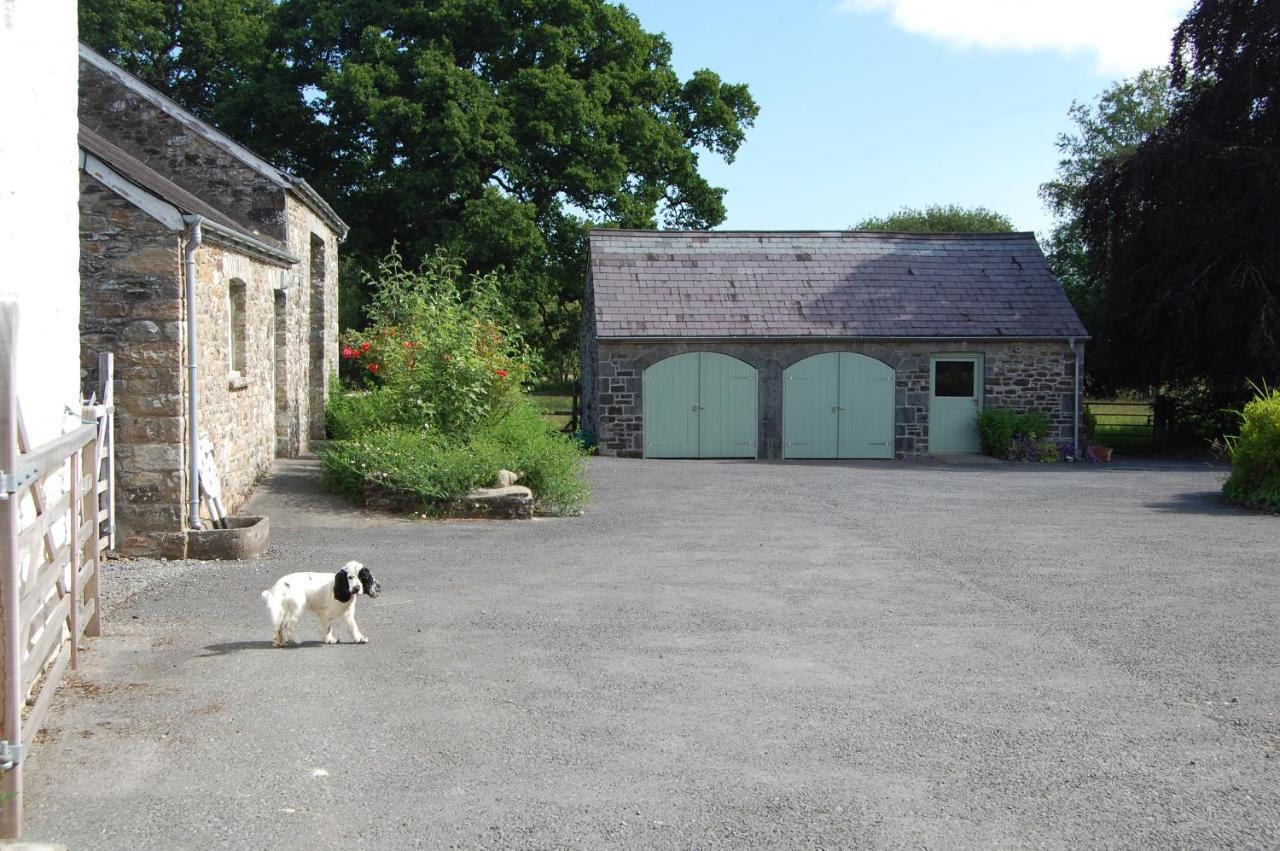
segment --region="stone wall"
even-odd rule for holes
[[[197,251],[197,356],[199,392],[199,431],[210,438],[221,482],[223,506],[233,513],[249,495],[258,478],[268,470],[276,453],[275,404],[275,360],[276,356],[275,293],[285,274],[282,268],[206,241]],[[244,369],[238,373],[231,370],[230,290],[233,282],[244,285]]]
[[[692,351],[712,351],[738,358],[759,370],[759,445],[761,458],[779,458],[782,454],[782,390],[784,369],[811,355],[836,351],[856,352],[878,359],[896,370],[895,453],[898,458],[927,455],[931,356],[943,354],[978,354],[984,356],[983,407],[1041,411],[1050,418],[1052,438],[1067,439],[1073,436],[1074,361],[1067,343],[1034,341],[864,342],[801,341],[721,342],[700,341],[664,342],[597,341],[589,330],[583,333],[584,422],[604,455],[639,457],[643,455],[643,371],[665,357]]]
[[[82,172],[80,198],[81,363],[82,389],[86,396],[98,388],[97,361],[99,353],[111,352],[115,357],[117,500],[118,549],[129,555],[180,555],[186,490],[183,435],[185,416],[185,380],[182,367],[185,338],[181,276],[182,250],[179,236]]]
[[[80,88],[79,113],[82,124],[128,152],[171,180],[239,221],[249,225],[264,234],[283,241],[286,235],[285,191],[282,186],[182,123],[121,82],[82,59],[80,63]]]
[[[301,261],[288,271],[290,296],[289,333],[296,342],[290,353],[289,383],[295,390],[290,404],[298,406],[299,416],[296,433],[290,439],[293,454],[306,451],[311,439],[323,439],[325,435],[324,405],[327,398],[329,379],[338,371],[338,238],[331,228],[306,205],[293,196],[287,198],[288,237],[285,249]]]

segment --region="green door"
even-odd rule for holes
[[[839,432],[839,353],[826,353],[809,357],[787,368],[784,373],[783,402],[783,457],[791,459],[820,458],[838,458]]]
[[[784,372],[783,453],[785,458],[892,458],[894,454],[895,375],[893,369],[877,360],[857,353],[842,352],[816,355],[792,365]]]
[[[977,416],[981,409],[981,396],[983,365],[980,355],[936,355],[931,360],[931,391],[929,421],[929,451],[936,454],[959,453],[978,453],[981,447],[977,424]]]
[[[643,378],[643,418],[645,456],[657,458],[685,458],[698,457],[698,417],[699,353],[686,353],[662,360],[645,370]]]
[[[644,457],[657,458],[753,458],[757,456],[757,370],[745,363],[729,356],[708,352],[692,352],[667,358],[647,368],[643,377]]]
[[[721,354],[706,352],[700,354],[699,395],[699,458],[753,458],[757,456],[756,443],[758,429],[757,406],[757,370],[744,362]]]
[[[892,459],[894,454],[895,371],[885,364],[868,356],[852,353],[841,353],[839,367],[840,397],[838,458]]]

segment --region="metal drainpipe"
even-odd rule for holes
[[[183,218],[188,226],[188,238],[185,249],[185,266],[188,399],[189,499],[189,527],[197,531],[202,528],[199,510],[198,386],[197,381],[198,374],[196,361],[197,347],[196,269],[195,252],[202,242],[202,216],[186,214]]]
[[[1080,430],[1080,412],[1081,374],[1081,355],[1077,348],[1076,339],[1072,336],[1069,340],[1069,345],[1073,355],[1074,365],[1073,421],[1073,443],[1075,459],[1080,460],[1083,456],[1079,442]]]

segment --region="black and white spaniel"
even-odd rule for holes
[[[287,643],[298,644],[294,629],[302,613],[307,610],[317,616],[324,644],[334,644],[338,642],[332,630],[333,621],[340,617],[344,620],[354,642],[367,644],[368,638],[360,632],[355,619],[354,610],[356,597],[362,593],[373,599],[379,595],[380,587],[370,571],[357,561],[350,561],[334,574],[307,572],[292,573],[280,578],[271,589],[262,592],[274,625],[273,646],[280,647]]]

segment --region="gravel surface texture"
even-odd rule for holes
[[[61,842],[73,849],[630,848],[1280,847],[1280,518],[1228,509],[1215,501],[1225,471],[1193,464],[1038,466],[919,463],[775,464],[593,460],[594,502],[584,517],[516,522],[407,522],[362,514],[314,491],[313,466],[282,462],[251,508],[271,514],[273,545],[267,559],[249,564],[113,564],[104,582],[115,602],[26,765],[28,839]],[[385,593],[356,607],[368,645],[321,646],[312,623],[302,623],[303,647],[274,650],[260,591],[286,571],[336,568],[351,557],[371,566]]]

